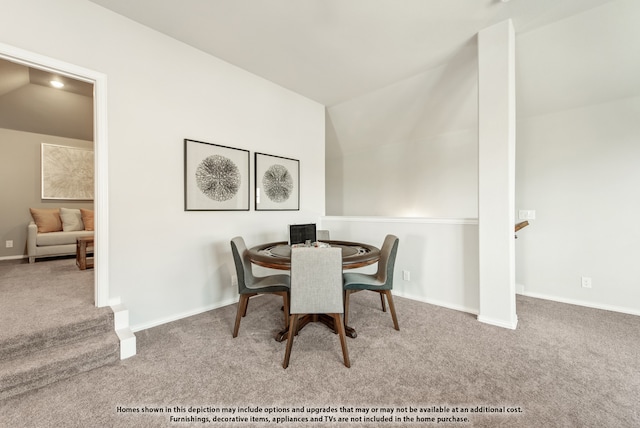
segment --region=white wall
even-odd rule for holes
[[[462,50],[448,63],[384,88],[329,108],[327,114],[327,213],[331,215],[371,215],[401,217],[450,217],[454,218],[477,217],[477,52],[474,44]]]
[[[612,2],[565,20],[522,35],[518,39],[518,95],[521,99],[517,126],[516,209],[535,209],[537,214],[530,226],[520,232],[516,245],[516,280],[524,294],[574,303],[640,314],[640,232],[635,215],[640,209],[638,186],[640,179],[640,58],[638,53],[640,1],[622,0]],[[592,277],[592,289],[581,288],[581,276]]]
[[[318,104],[104,9],[85,0],[30,0],[19,2],[1,0],[0,6],[5,13],[0,15],[0,40],[7,44],[106,74],[108,89],[110,297],[120,297],[130,311],[131,323],[135,330],[234,301],[238,292],[231,284],[230,238],[242,234],[249,245],[273,239],[284,239],[287,223],[315,221],[324,211],[324,107]],[[252,211],[234,212],[184,212],[183,207],[183,138],[216,143],[251,151],[251,189],[253,185],[253,151],[300,159],[300,211],[278,212],[258,212]]]
[[[536,218],[527,229],[522,230],[516,243],[517,282],[526,294],[640,314],[640,228],[634,214],[640,211],[640,200],[637,196],[640,179],[640,97],[635,97],[526,119],[519,123],[518,172],[518,191],[517,206],[524,209],[536,209]],[[581,276],[592,277],[593,289],[581,288]]]
[[[535,296],[640,314],[640,249],[640,228],[635,226],[634,213],[639,212],[640,198],[636,197],[640,174],[640,131],[639,127],[640,55],[636,54],[640,37],[640,1],[618,0],[526,33],[516,35],[516,209],[535,209],[538,215],[528,228],[522,230],[516,243],[516,282],[520,291]],[[474,53],[462,53],[452,63],[328,109],[327,116],[327,213],[333,215],[364,215],[469,218],[477,217],[477,86]],[[582,275],[593,278],[593,289],[582,289],[580,279]]]
[[[479,309],[478,236],[478,222],[474,219],[421,219],[373,217],[326,216],[321,219],[321,227],[330,231],[331,239],[360,242],[380,247],[387,234],[395,234],[399,239],[394,274],[393,294],[408,298],[467,312],[477,314]],[[375,272],[376,265],[359,269],[364,272]],[[404,280],[402,271],[408,271],[410,280]],[[402,323],[402,313],[397,315]]]

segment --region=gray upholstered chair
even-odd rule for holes
[[[291,260],[291,295],[290,318],[287,344],[283,366],[286,370],[288,366],[294,338],[297,333],[299,314],[326,314],[332,317],[340,339],[345,367],[350,367],[350,364],[342,315],[344,309],[343,300],[342,277],[342,248],[325,248],[303,247],[292,249]]]
[[[248,257],[248,251],[243,237],[235,237],[230,241],[237,276],[238,290],[240,295],[233,333],[233,338],[237,337],[241,319],[246,315],[249,298],[258,294],[270,293],[282,296],[284,303],[284,314],[285,326],[288,325],[290,277],[284,274],[271,275],[263,277],[257,277],[252,274],[251,262]]]
[[[329,230],[317,230],[316,233],[316,237],[317,241],[329,241],[330,239],[330,234]]]
[[[393,285],[393,280],[395,260],[398,247],[399,239],[393,235],[387,235],[383,243],[377,271],[375,274],[352,273],[343,273],[345,297],[345,310],[344,315],[345,325],[348,321],[349,305],[349,298],[352,293],[363,290],[368,290],[378,292],[380,296],[383,311],[386,312],[385,299],[385,295],[388,301],[391,314],[395,329],[399,330],[394,304],[391,292]]]

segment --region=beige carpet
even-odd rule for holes
[[[93,271],[80,271],[75,265],[75,259],[57,258],[30,264],[25,261],[0,261],[0,401],[98,367],[119,361],[119,340],[114,331],[114,315],[110,308],[96,308],[93,304]]]
[[[640,317],[631,316],[523,297],[518,298],[519,329],[512,331],[480,323],[472,315],[400,298],[395,299],[401,331],[394,331],[390,315],[380,311],[378,294],[364,292],[353,295],[350,324],[358,330],[358,338],[348,340],[352,368],[343,367],[338,337],[321,325],[308,325],[295,340],[289,369],[281,369],[285,345],[272,339],[282,325],[281,299],[269,296],[252,299],[236,340],[231,337],[236,305],[230,306],[137,333],[138,355],[130,359],[0,402],[0,426],[57,427],[261,426],[313,427],[410,426],[549,427],[640,427],[639,398]],[[269,418],[269,423],[257,422],[258,418]],[[147,412],[151,407],[163,412]]]
[[[31,334],[54,325],[76,320],[80,317],[90,317],[96,309],[94,305],[94,273],[92,269],[81,271],[76,267],[75,258],[54,258],[50,259],[41,259],[30,265],[26,259],[4,261],[0,262],[0,326],[0,342],[5,338]]]

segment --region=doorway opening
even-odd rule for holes
[[[109,224],[108,215],[108,156],[106,114],[106,75],[101,73],[4,44],[0,44],[0,58],[21,65],[48,73],[52,73],[64,77],[93,85],[93,133],[94,155],[94,209],[95,215],[94,232],[95,236],[94,251],[95,260],[94,267],[94,286],[95,306],[101,307],[110,305],[109,296],[109,257],[108,228]]]

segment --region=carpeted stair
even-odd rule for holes
[[[114,314],[111,308],[95,308],[88,313],[83,313],[77,318],[68,320],[61,324],[9,337],[5,337],[0,340],[0,400],[2,400],[99,367],[116,362],[120,359],[120,341],[114,330]]]

